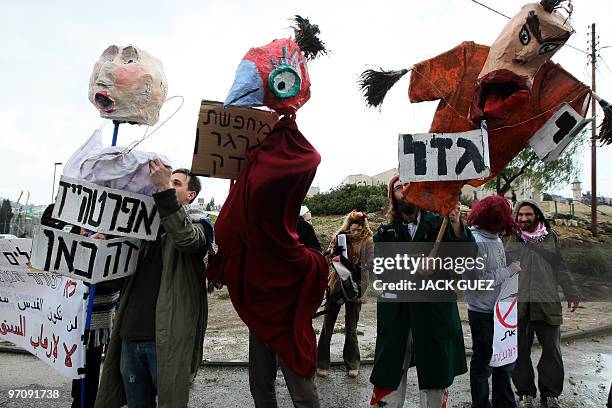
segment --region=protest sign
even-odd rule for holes
[[[32,240],[28,238],[19,238],[15,239],[0,239],[0,268],[7,270],[27,270],[27,265],[30,260],[30,256]]]
[[[488,135],[485,121],[480,129],[466,132],[454,133],[399,134],[398,149],[400,181],[404,182],[441,181],[450,181],[486,178],[490,173]]]
[[[160,223],[160,219],[152,197],[127,191],[109,188],[85,181],[61,176],[52,217],[67,223],[80,226],[89,230],[108,234],[150,240],[155,240]]]
[[[85,348],[83,341],[86,311],[86,301],[84,297],[89,289],[81,281],[45,272],[39,272],[6,270],[0,266],[0,314],[2,318],[0,325],[0,340],[8,341],[33,354],[65,376],[72,379],[80,378],[84,372],[85,358]]]
[[[115,239],[103,240],[96,240],[40,225],[35,227],[32,245],[31,263],[34,268],[57,273],[82,280],[89,283],[95,283],[125,277],[134,273],[136,268],[142,241],[123,237]]]
[[[489,365],[492,367],[498,367],[512,363],[516,360],[518,352],[517,347],[517,305],[518,283],[518,274],[515,274],[502,284],[501,290],[495,305],[494,318],[493,353]]]
[[[195,174],[209,177],[233,179],[237,178],[240,172],[245,166],[245,153],[248,148],[260,144],[271,131],[274,125],[278,120],[278,115],[274,112],[251,108],[224,108],[221,102],[202,100],[197,126],[195,145],[191,171]]]
[[[584,128],[588,123],[593,122],[591,118],[585,119],[569,105],[564,103],[538,131],[534,135],[529,141],[529,144],[533,149],[540,160],[547,162],[557,160],[562,153],[569,144]]]

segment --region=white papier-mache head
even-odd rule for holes
[[[121,46],[111,45],[104,51],[94,67],[89,84],[89,99],[99,111],[101,117],[136,124],[154,125],[159,120],[159,112],[167,94],[167,83],[161,61],[143,50],[131,45],[123,47]]]

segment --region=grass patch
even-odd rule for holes
[[[229,300],[230,298],[230,297],[229,293],[225,292],[221,292],[216,294],[216,297],[221,300]]]
[[[335,327],[333,333],[334,334],[346,334],[346,330],[344,326],[340,327]],[[357,328],[356,332],[358,336],[363,336],[364,334],[364,332],[358,329]]]

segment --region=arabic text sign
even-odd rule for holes
[[[483,122],[481,129],[459,133],[399,134],[398,152],[400,180],[404,182],[441,181],[450,181],[486,178],[490,173],[487,125]]]
[[[31,244],[32,240],[28,238],[21,238],[17,239],[0,239],[0,268],[11,270],[27,270],[27,265],[30,260]]]
[[[568,104],[563,104],[543,126],[534,135],[529,141],[529,145],[533,148],[540,160],[547,162],[557,160],[564,150],[572,141],[592,119],[585,119]]]
[[[0,339],[11,342],[33,354],[68,378],[80,378],[84,370],[85,348],[82,340],[87,306],[84,296],[88,289],[82,282],[70,278],[44,272],[33,272],[6,270],[0,267],[0,314],[2,318],[0,325]]]
[[[518,282],[518,274],[515,274],[503,283],[497,300],[495,305],[494,316],[493,355],[489,364],[492,367],[499,367],[515,362],[518,354],[517,343],[517,304]]]
[[[155,240],[160,223],[160,219],[152,197],[140,194],[100,186],[86,181],[69,178],[62,176],[59,183],[58,192],[52,216],[67,223],[80,226],[89,230],[115,235],[151,240]]]
[[[121,238],[106,240],[96,240],[44,226],[37,226],[34,230],[34,234],[32,246],[31,263],[34,268],[57,273],[79,279],[89,283],[95,283],[129,276],[135,272],[142,241],[128,238]]]
[[[195,174],[210,177],[236,179],[246,164],[245,159],[245,152],[250,147],[260,144],[271,131],[274,125],[278,120],[278,115],[274,112],[251,108],[224,108],[221,102],[202,100],[196,132],[196,138],[191,171]]]

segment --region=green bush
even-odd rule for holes
[[[575,274],[598,277],[612,277],[612,250],[601,248],[592,248],[585,251],[573,251],[569,253],[565,253],[563,257],[567,267],[572,274]]]
[[[362,185],[346,184],[330,190],[329,192],[318,194],[306,198],[304,204],[308,206],[313,215],[341,215],[346,214],[354,209],[371,213],[384,210],[387,205],[387,187],[383,185],[372,186],[368,185]]]

